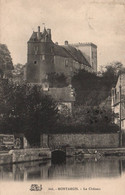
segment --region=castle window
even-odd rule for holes
[[[36,55],[38,54],[38,47],[34,47],[35,56]]]
[[[68,67],[68,61],[69,60],[65,59],[65,67]]]
[[[41,58],[43,60],[45,60],[45,55],[42,55]]]
[[[37,64],[37,61],[34,61],[34,64]]]

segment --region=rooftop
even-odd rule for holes
[[[84,64],[88,66],[90,66],[90,65],[84,56],[81,51],[70,45],[63,45],[65,46],[61,46],[72,56],[72,58],[82,64]]]

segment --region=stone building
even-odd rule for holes
[[[119,125],[120,123],[120,103],[121,105],[121,127],[124,131],[125,129],[125,73],[123,74],[121,74],[118,78],[118,80],[116,85],[113,89],[112,87],[111,96],[111,103],[112,109],[114,112],[114,113],[118,114],[118,118],[117,116],[114,120],[115,123]],[[120,85],[121,87],[121,93],[120,90]],[[119,100],[121,99],[121,101]],[[121,95],[121,98],[120,97]]]
[[[28,52],[27,56],[26,75],[26,81],[29,83],[43,83],[44,79],[45,79],[47,74],[50,73],[54,72],[59,73],[64,73],[66,76],[71,77],[74,73],[76,71],[80,69],[84,69],[91,72],[97,72],[97,46],[92,43],[73,44],[68,44],[68,41],[65,41],[65,44],[61,46],[57,43],[53,43],[51,35],[51,29],[48,29],[44,28],[43,32],[40,32],[40,27],[38,27],[38,32],[33,32],[28,42]]]

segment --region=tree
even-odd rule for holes
[[[55,73],[49,73],[48,76],[48,81],[50,86],[53,87],[64,87],[68,86],[67,78],[63,73],[59,73],[53,72]]]
[[[118,77],[120,73],[125,72],[125,68],[124,68],[122,63],[120,62],[113,62],[111,63],[105,67],[106,70],[102,72],[103,79],[103,83],[105,80],[105,84],[110,88],[114,86],[116,84],[117,80]]]
[[[85,105],[92,106],[99,106],[101,102],[105,101],[108,96],[110,96],[111,90],[116,84],[118,77],[119,74],[123,72],[125,72],[125,68],[123,66],[120,62],[116,62],[110,64],[105,67],[105,71],[103,71],[101,76],[98,76],[93,73],[88,72],[84,70],[79,70],[72,78],[72,85],[75,90],[76,94],[76,105],[82,105],[87,106]]]
[[[73,115],[66,116],[64,121],[67,123],[71,124],[72,125],[86,125],[97,124],[102,125],[100,124],[106,125],[104,124],[109,124],[113,123],[113,121],[115,114],[110,108],[101,108],[97,106],[92,107],[90,106],[76,106],[72,114]]]
[[[86,124],[90,125],[93,124],[97,124],[103,126],[101,125],[105,125],[112,124],[113,123],[113,119],[115,114],[111,111],[113,110],[107,108],[106,110],[106,108],[94,107],[90,107],[86,109],[85,118],[85,120]]]
[[[0,74],[2,78],[4,74],[6,78],[7,77],[10,77],[11,75],[11,71],[13,68],[13,64],[11,56],[9,51],[6,45],[4,44],[0,44]]]
[[[83,106],[83,105],[81,106],[76,106],[72,114],[73,115],[59,117],[59,126],[56,127],[59,129],[59,130],[55,133],[59,133],[59,131],[63,133],[110,133],[115,132],[119,130],[119,127],[113,123],[113,121],[114,117],[118,117],[111,109],[105,108],[87,106]]]
[[[72,84],[74,89],[75,87],[76,97],[76,104],[79,105],[85,105],[96,106],[100,104],[108,95],[109,89],[108,91],[107,87],[103,81],[102,83],[102,79],[103,78],[99,77],[93,73],[88,72],[84,70],[79,70],[72,78]],[[100,95],[101,93],[101,97]]]
[[[43,94],[38,86],[34,86],[34,87],[30,89],[26,99],[26,112],[25,129],[26,133],[25,133],[30,140],[32,140],[32,144],[35,139],[37,143],[38,142],[40,137],[40,134],[43,133],[51,132],[52,130],[55,126],[57,120],[58,114],[58,110],[56,104],[51,97]]]
[[[22,83],[24,80],[24,70],[26,65],[23,65],[19,63],[15,65],[14,64],[13,77],[13,81],[18,83]]]
[[[44,132],[51,131],[51,130],[55,124],[58,116],[57,114],[58,112],[57,107],[55,103],[52,98],[42,93],[41,88],[38,86],[34,86],[32,87],[24,84],[20,85],[16,85],[8,82],[9,81],[5,82],[5,79],[2,79],[1,83],[3,84],[0,86],[1,92],[0,96],[2,101],[0,107],[4,106],[3,107],[0,114],[1,118],[0,123],[0,128],[2,133],[24,133],[27,138],[31,144],[39,144],[40,134]]]

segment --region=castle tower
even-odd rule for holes
[[[77,43],[79,44],[75,44],[71,45],[73,46],[77,49],[79,49],[83,54],[86,59],[89,63],[93,69],[96,74],[97,72],[97,46],[95,44],[91,43]]]
[[[46,78],[47,73],[55,72],[54,71],[54,59],[53,48],[53,44],[51,38],[51,29],[48,29],[44,28],[43,32],[40,32],[40,28],[38,25],[38,32],[33,32],[28,42],[27,60],[26,71],[26,81],[29,83],[34,83],[39,84],[43,83]]]

